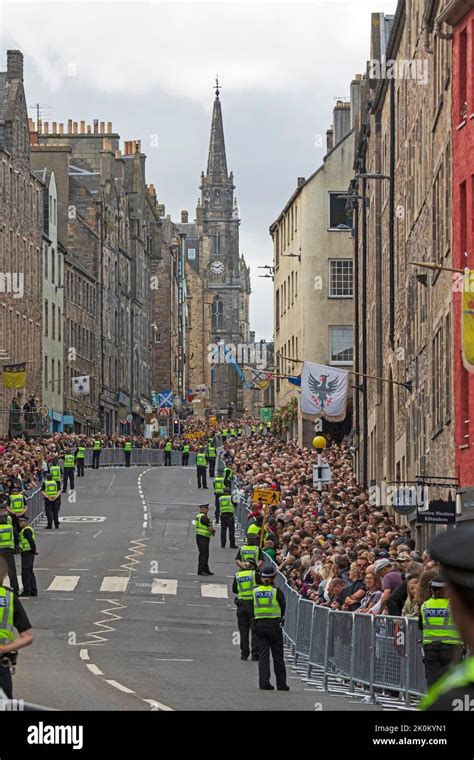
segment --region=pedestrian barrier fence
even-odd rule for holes
[[[300,675],[317,688],[359,696],[367,701],[376,702],[400,708],[413,708],[426,691],[426,685],[417,619],[381,615],[377,616],[355,612],[331,610],[302,597],[297,591],[289,586],[284,575],[278,571],[275,582],[285,595],[286,607],[284,626],[284,634],[289,656]],[[234,487],[233,496],[236,507],[235,515],[236,521],[245,533],[248,520],[249,498],[236,483]]]

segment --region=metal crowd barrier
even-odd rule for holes
[[[131,466],[164,466],[165,458],[163,449],[143,448],[133,448],[131,452],[130,463]],[[99,462],[99,467],[116,466],[125,466],[125,456],[122,448],[111,448],[103,447],[101,451]],[[181,466],[182,458],[182,452],[174,449],[171,453],[171,466]],[[85,467],[91,467],[93,459],[92,449],[88,448],[85,453]],[[195,466],[195,453],[190,451],[188,463],[188,466]]]
[[[295,666],[308,682],[313,683],[324,690],[337,690],[347,694],[363,697],[368,701],[373,701],[401,707],[411,707],[425,694],[426,686],[417,619],[381,615],[376,616],[354,612],[330,610],[300,596],[296,590],[290,587],[284,575],[278,571],[275,582],[285,595],[286,605],[284,628],[285,639]],[[249,501],[236,482],[233,491],[233,498],[236,505],[235,518],[245,534]]]

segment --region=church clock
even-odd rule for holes
[[[219,260],[216,260],[211,263],[210,268],[211,273],[215,275],[222,275],[224,272],[225,267],[223,262]]]

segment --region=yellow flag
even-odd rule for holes
[[[474,372],[474,270],[470,270],[466,268],[463,281],[462,304],[462,334],[463,362],[466,369],[471,372]]]
[[[3,384],[4,388],[14,389],[21,389],[25,388],[26,382],[26,366],[24,362],[20,364],[8,365],[3,366]]]

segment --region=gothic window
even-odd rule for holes
[[[221,193],[219,189],[216,189],[214,192],[214,199],[215,205],[221,205]]]
[[[223,328],[223,318],[224,306],[222,301],[220,298],[216,297],[213,302],[212,309],[212,330],[219,330]]]

